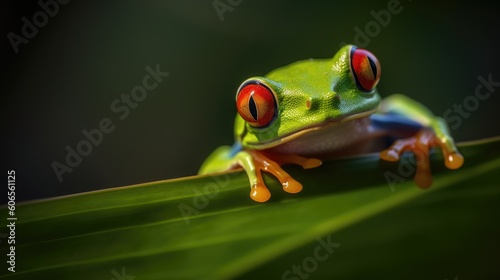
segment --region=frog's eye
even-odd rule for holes
[[[359,89],[366,92],[373,90],[378,83],[380,78],[381,72],[380,64],[377,58],[370,52],[364,49],[356,48],[351,49],[351,67],[354,78]]]
[[[236,104],[237,110],[240,116],[251,125],[257,127],[263,127],[268,125],[271,123],[275,116],[277,105],[273,92],[267,87],[257,82],[251,82],[241,87],[236,98]]]

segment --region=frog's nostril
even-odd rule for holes
[[[312,100],[310,97],[306,102],[306,107],[307,109],[311,109],[312,105]]]

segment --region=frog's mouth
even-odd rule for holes
[[[348,116],[341,119],[332,119],[318,125],[311,126],[300,130],[266,142],[254,143],[246,143],[252,148],[260,150],[275,148],[279,150],[291,150],[295,147],[299,149],[294,152],[301,152],[299,150],[308,150],[308,146],[315,148],[324,146],[324,149],[330,150],[341,143],[345,143],[362,134],[368,130],[370,121],[367,117],[373,114],[377,109],[371,110]]]

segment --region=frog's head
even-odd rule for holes
[[[311,132],[322,128],[369,115],[378,107],[380,100],[379,95],[375,87],[379,80],[381,71],[379,62],[373,54],[368,51],[352,45],[346,45],[337,52],[332,59],[325,59],[319,60],[311,59],[297,62],[275,70],[263,77],[253,77],[244,81],[237,91],[236,102],[238,113],[235,124],[235,130],[236,138],[246,147],[263,149],[273,147]]]

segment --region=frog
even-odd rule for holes
[[[296,164],[306,169],[317,168],[325,160],[338,157],[346,157],[368,153],[378,153],[381,160],[397,163],[405,152],[413,153],[416,159],[416,171],[413,179],[418,188],[427,189],[432,185],[429,156],[435,148],[441,148],[445,166],[449,169],[459,169],[465,160],[458,149],[445,120],[435,115],[424,105],[402,94],[396,93],[382,99],[377,89],[381,74],[380,61],[369,50],[349,44],[340,48],[332,58],[301,60],[274,70],[263,76],[251,77],[242,82],[236,92],[235,101],[237,113],[234,124],[234,145],[219,147],[208,156],[199,169],[199,174],[210,174],[244,168],[249,180],[250,198],[257,202],[267,202],[272,195],[263,179],[263,171],[272,174],[279,180],[285,192],[293,194],[300,192],[304,186],[283,169],[283,165]]]

